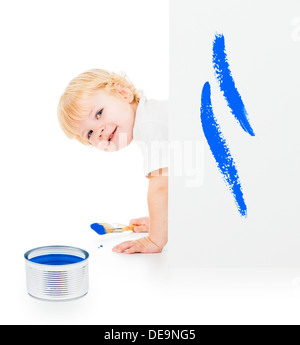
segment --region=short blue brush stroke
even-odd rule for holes
[[[201,120],[204,133],[211,151],[216,161],[218,168],[222,174],[225,181],[234,197],[238,210],[242,217],[247,217],[247,207],[245,203],[241,185],[235,163],[222,133],[219,125],[214,115],[211,102],[211,90],[209,82],[206,82],[203,87],[201,98]]]
[[[220,89],[223,93],[225,99],[232,113],[240,124],[243,129],[252,136],[255,136],[254,132],[252,128],[248,119],[248,115],[241,97],[235,85],[235,83],[231,73],[225,49],[225,40],[223,34],[216,34],[213,44],[213,66],[215,73],[216,78],[219,84]]]

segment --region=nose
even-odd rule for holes
[[[101,127],[100,130],[99,138],[101,138],[104,131],[104,127]]]
[[[93,128],[92,130],[92,134],[89,141],[95,146],[100,142],[103,142],[104,140],[104,135],[105,127],[104,125],[102,126],[97,128]]]
[[[105,134],[105,125],[102,126],[97,128],[94,132],[92,138],[92,143],[96,148],[104,150],[104,149],[107,145],[107,140]]]

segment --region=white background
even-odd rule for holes
[[[168,4],[167,0],[138,1],[131,0],[71,1],[20,1],[0,2],[1,53],[1,181],[1,228],[0,255],[1,259],[0,324],[209,324],[256,323],[299,323],[298,315],[300,291],[298,270],[271,271],[209,270],[170,267],[168,260],[170,245],[161,255],[121,255],[111,252],[112,246],[124,240],[139,237],[131,234],[112,235],[100,238],[89,229],[89,224],[96,221],[127,221],[131,218],[145,215],[147,208],[146,198],[147,180],[143,177],[141,156],[134,144],[116,154],[104,154],[67,139],[59,128],[56,117],[58,99],[69,81],[78,74],[91,68],[104,68],[115,71],[125,71],[129,77],[149,98],[166,99],[168,95]],[[90,289],[88,295],[78,301],[57,303],[37,301],[26,294],[24,252],[34,247],[53,244],[75,245],[90,252]],[[176,225],[171,221],[170,231],[172,246],[176,247]],[[170,197],[172,218],[176,209],[174,190]],[[191,245],[194,237],[183,233],[180,239]],[[178,258],[184,254],[178,249]]]

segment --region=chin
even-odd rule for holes
[[[127,147],[132,141],[132,138],[128,138],[127,136],[127,140],[125,140],[119,141],[114,144],[115,148],[116,148],[115,151],[118,151],[122,149]]]
[[[112,152],[117,151],[119,151],[127,147],[129,145],[127,144],[128,145],[123,145],[117,146],[111,150]]]
[[[115,152],[119,151],[128,146],[129,145],[120,145],[112,143],[109,146],[104,149],[104,151],[109,152]]]

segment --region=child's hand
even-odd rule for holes
[[[129,226],[130,225],[136,225],[133,231],[137,233],[148,232],[149,232],[149,217],[141,217],[143,218],[134,219],[130,220]]]
[[[115,246],[112,250],[117,253],[121,253],[125,252],[126,254],[141,253],[160,253],[163,249],[157,245],[148,237],[143,237],[143,238],[133,241],[127,241]]]

